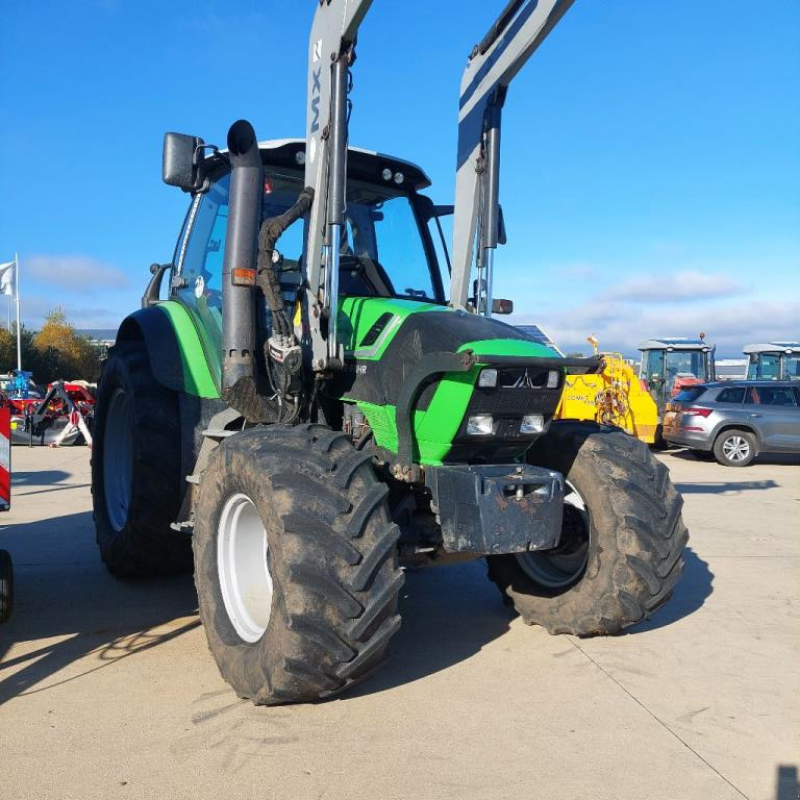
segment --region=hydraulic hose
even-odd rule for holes
[[[313,202],[314,188],[306,187],[300,194],[296,204],[281,215],[265,219],[261,225],[258,240],[258,257],[257,266],[258,284],[264,294],[272,314],[274,329],[274,333],[280,336],[292,336],[291,324],[286,314],[278,277],[272,262],[272,256],[277,242],[282,234],[293,224],[307,214]]]

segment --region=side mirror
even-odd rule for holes
[[[512,300],[502,299],[493,299],[493,306],[492,310],[494,314],[503,315],[511,315],[514,311],[514,304]]]
[[[426,223],[433,219],[438,219],[449,216],[454,214],[454,205],[437,205],[428,197],[424,195],[417,195],[418,208],[423,218]]]
[[[179,187],[185,192],[193,192],[198,188],[199,170],[199,164],[202,159],[204,142],[202,138],[171,132],[167,132],[164,137],[162,160],[162,179],[166,184]]]
[[[431,217],[439,218],[448,216],[452,216],[454,213],[454,205],[433,205]]]

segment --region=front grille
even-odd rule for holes
[[[497,370],[509,376],[505,379],[511,381],[520,388],[513,388],[503,384],[503,378],[498,374],[498,386],[494,388],[475,388],[461,424],[445,461],[451,463],[498,463],[502,460],[508,461],[520,457],[537,438],[536,434],[524,435],[520,433],[521,418],[527,414],[543,414],[546,427],[552,419],[561,397],[561,389],[534,388],[546,386],[547,371],[528,375],[534,385],[519,386],[520,379],[525,377],[525,368]],[[496,434],[486,437],[470,436],[465,433],[468,417],[489,413],[496,422]]]

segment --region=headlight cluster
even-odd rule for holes
[[[495,430],[495,423],[492,415],[476,415],[468,418],[467,422],[466,431],[467,435],[474,436],[490,436],[494,434]],[[530,435],[540,433],[544,430],[544,416],[541,414],[530,414],[523,417],[520,424],[519,433],[523,435]]]

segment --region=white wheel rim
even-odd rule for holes
[[[584,570],[588,560],[589,546],[588,539],[585,544],[577,548],[572,552],[542,551],[515,554],[517,561],[526,575],[540,585],[552,590],[562,589],[572,584]],[[588,533],[590,522],[585,502],[573,485],[567,482],[566,486],[567,492],[564,499],[564,505],[573,507],[579,512]]]
[[[271,614],[273,584],[267,560],[268,544],[266,530],[254,504],[245,494],[236,494],[228,499],[223,508],[218,526],[217,557],[218,574],[224,605],[231,623],[239,636],[249,644],[259,640],[266,630]]]
[[[750,453],[750,447],[749,443],[744,437],[738,436],[731,436],[723,442],[722,450],[727,459],[734,462],[741,462],[747,459]]]

